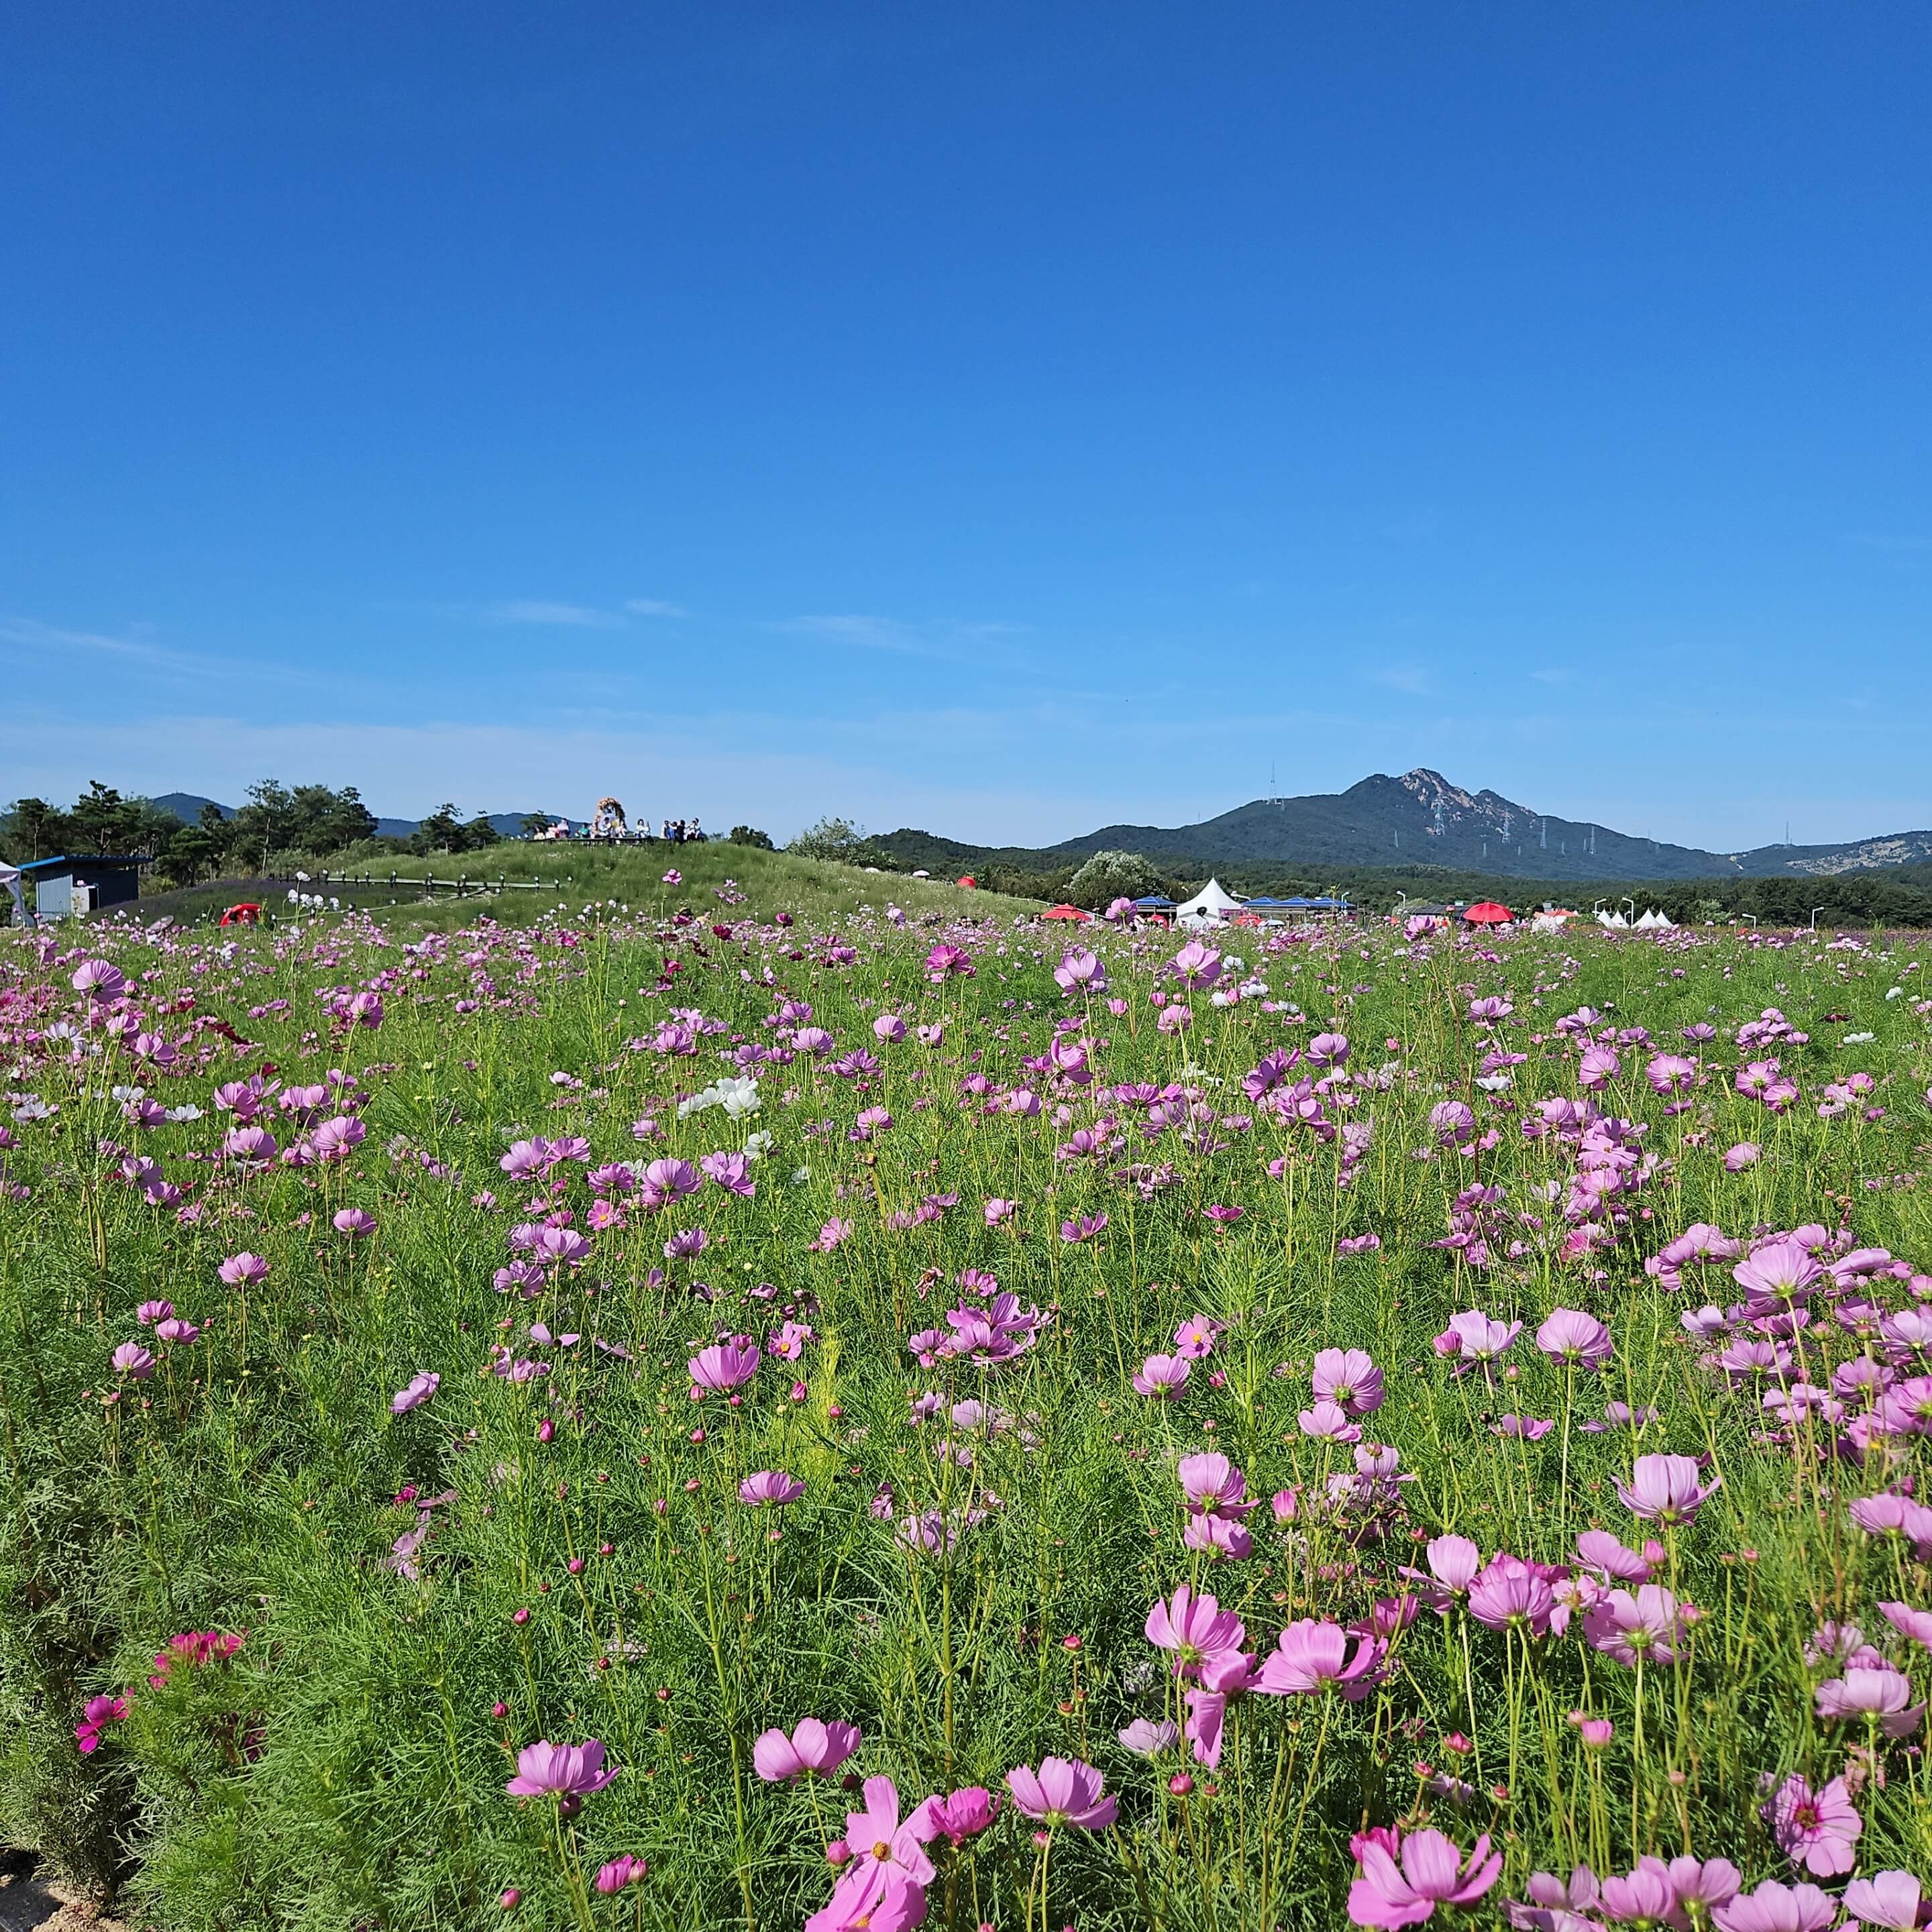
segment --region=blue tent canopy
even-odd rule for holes
[[[1169,898],[1157,894],[1138,898],[1133,902],[1137,909],[1149,910],[1173,910],[1177,902]]]

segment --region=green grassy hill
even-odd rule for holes
[[[880,912],[895,903],[910,917],[1009,916],[1038,910],[1043,902],[822,861],[712,841],[674,848],[510,843],[466,855],[350,866],[347,884],[332,867],[326,881],[319,872],[303,890],[352,903],[387,922],[448,928],[487,915],[507,923],[524,922],[562,904],[574,911],[595,900],[672,913],[685,906],[701,918],[752,916],[764,921],[786,911],[806,923],[820,922],[869,907]],[[208,917],[241,897],[260,898],[278,916],[286,916],[289,880],[236,880],[142,898],[136,912],[144,921],[166,914],[186,924]],[[745,897],[741,905],[718,898],[729,880]],[[662,883],[670,869],[682,875],[675,887]],[[452,888],[460,878],[465,886],[460,899]]]

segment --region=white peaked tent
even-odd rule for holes
[[[1230,914],[1240,910],[1241,902],[1227,893],[1216,880],[1211,880],[1194,898],[1177,908],[1174,916],[1176,926],[1205,926],[1222,923]]]
[[[1619,930],[1629,929],[1630,922],[1621,911],[1613,913],[1600,909],[1596,915],[1598,923],[1607,929]]]
[[[26,905],[20,880],[22,876],[20,868],[0,860],[0,887],[3,887],[10,894],[16,923],[23,926],[32,926],[34,922]]]
[[[1647,910],[1637,919],[1635,924],[1638,928],[1648,930],[1675,928],[1676,922],[1658,910],[1652,909]]]

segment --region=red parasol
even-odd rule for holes
[[[1493,900],[1475,902],[1466,908],[1461,916],[1467,923],[1486,926],[1497,926],[1513,922],[1514,916],[1508,908]]]

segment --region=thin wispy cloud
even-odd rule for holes
[[[658,599],[638,598],[626,600],[624,608],[626,611],[640,616],[652,618],[679,619],[687,617],[691,614],[687,609],[674,602]]]
[[[203,662],[188,654],[172,650],[138,633],[121,636],[57,626],[28,618],[10,616],[0,619],[0,644],[34,656],[70,660],[77,656],[104,656],[170,668],[193,668]]]
[[[577,604],[543,600],[522,599],[502,602],[489,607],[484,614],[488,622],[497,625],[600,628],[622,628],[625,620],[621,614]]]
[[[1436,688],[1429,673],[1421,667],[1411,664],[1386,666],[1369,673],[1370,682],[1410,696],[1426,697],[1436,695]]]
[[[1005,622],[950,620],[915,622],[874,615],[844,614],[801,616],[776,622],[768,628],[781,632],[820,638],[832,643],[920,658],[955,661],[969,656],[983,660],[988,651],[998,652],[1009,640],[1022,634],[1024,627]]]

